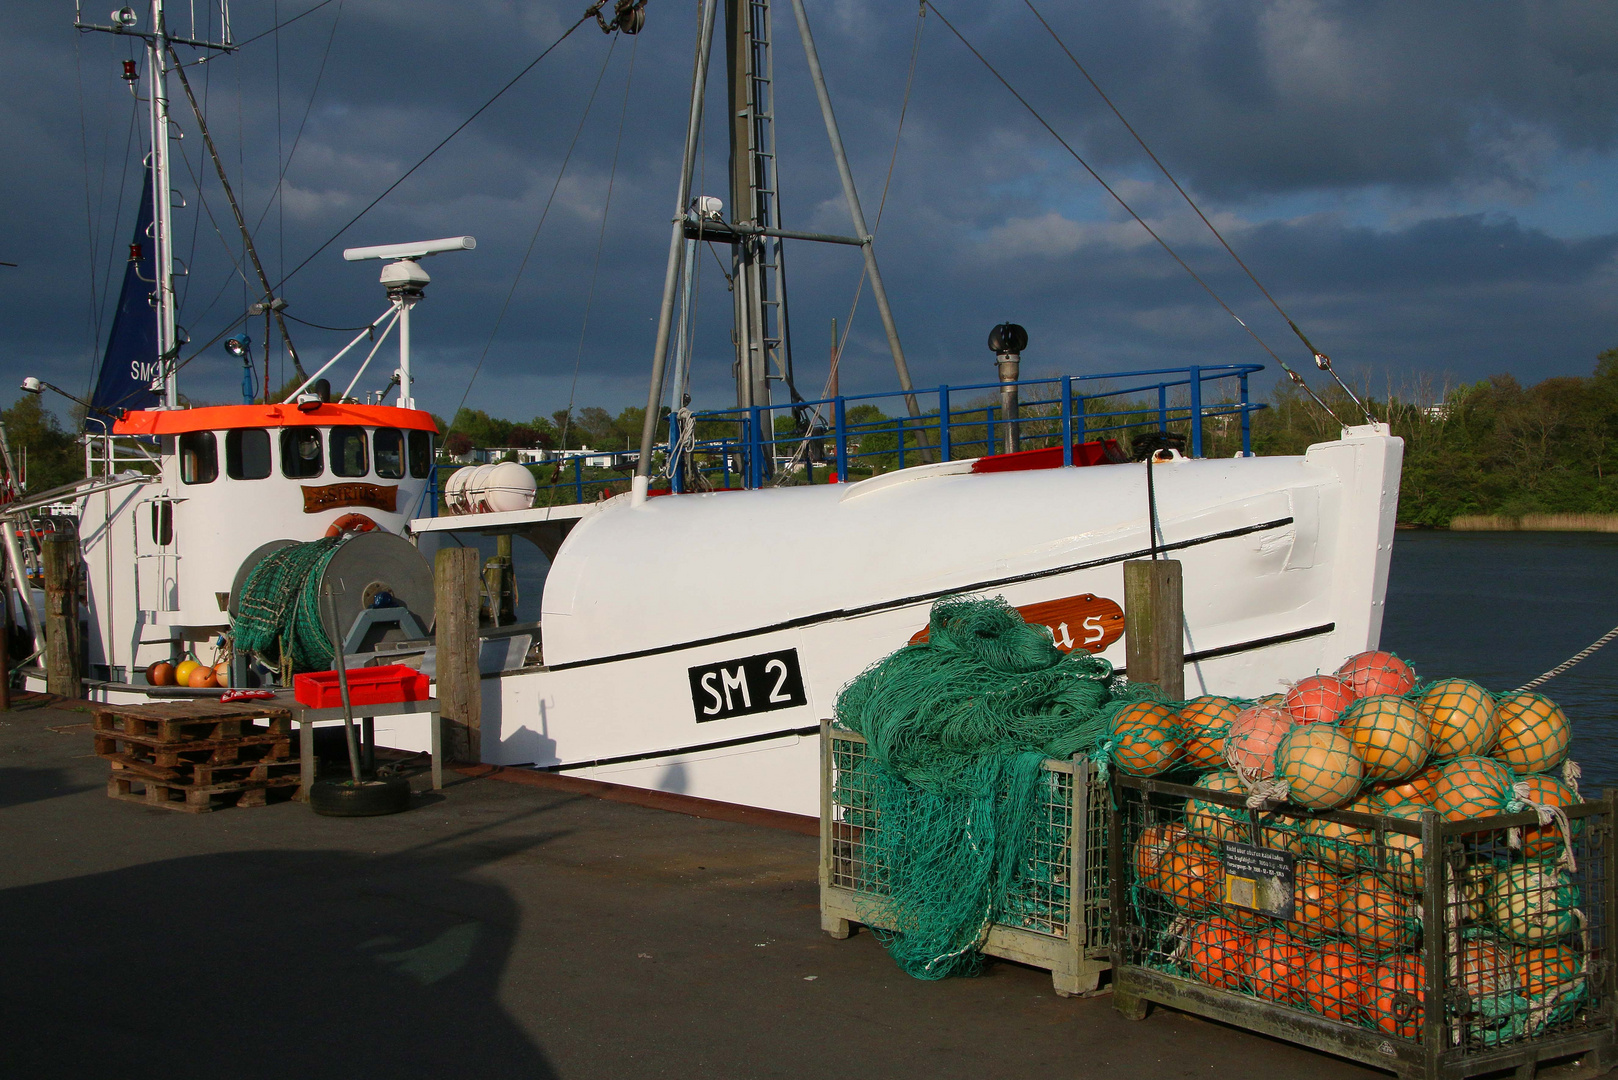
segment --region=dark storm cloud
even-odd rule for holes
[[[1602,5],[1237,4],[1177,0],[1118,6],[1047,1],[1040,8],[1285,304],[1343,364],[1481,374],[1585,372],[1597,350],[1618,342],[1611,301],[1616,238],[1600,227],[1558,235],[1514,215],[1554,208],[1567,161],[1613,153],[1618,101],[1618,23]],[[936,20],[929,18],[878,248],[918,383],[987,379],[986,327],[1013,316],[1036,334],[1029,363],[1088,370],[1131,364],[1266,359],[1220,309],[1139,232]],[[253,221],[270,201],[278,165],[298,139],[281,201],[256,234],[273,278],[292,269],[575,20],[576,4],[342,0],[272,37],[188,74],[208,102],[220,145]],[[696,4],[653,0],[642,36],[618,41],[572,162],[469,401],[504,416],[550,412],[570,399],[620,406],[643,395],[689,82]],[[0,117],[11,154],[0,165],[10,209],[0,257],[25,264],[0,280],[0,385],[33,371],[84,385],[92,352],[87,241],[95,237],[98,273],[117,279],[139,177],[123,150],[133,105],[116,74],[130,44],[96,34],[74,41],[67,5],[26,5],[0,50],[9,71]],[[588,25],[286,285],[293,312],[315,322],[354,326],[383,309],[375,264],[343,264],[342,246],[472,232],[479,250],[427,262],[435,278],[416,328],[427,405],[453,410],[484,349],[611,43]],[[1224,258],[1020,2],[949,3],[942,10],[1275,346],[1298,352],[1281,323]],[[915,22],[909,5],[810,0],[809,9],[868,216],[873,218],[890,157]],[[790,225],[841,232],[849,227],[787,4],[775,12],[783,202]],[[175,86],[185,139],[175,183],[189,194],[178,247],[193,269],[182,319],[200,344],[234,319],[257,290],[232,283],[230,218]],[[799,247],[791,252],[794,335],[807,393],[819,389],[831,318],[846,321],[859,271],[853,252]],[[728,376],[728,295],[711,257],[703,255],[699,389],[718,405]],[[845,385],[878,387],[891,369],[866,291],[845,363]],[[187,370],[196,396],[229,401],[240,371],[216,348]],[[724,195],[723,92],[711,108],[703,189]],[[271,5],[234,3],[238,38],[270,26]],[[307,355],[327,355],[344,337],[300,329]],[[301,136],[297,134],[329,40],[331,49]],[[225,239],[199,211],[198,187]],[[599,229],[610,175],[613,212]]]

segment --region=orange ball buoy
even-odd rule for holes
[[[1336,935],[1340,930],[1341,920],[1342,879],[1320,864],[1308,861],[1301,861],[1296,864],[1294,879],[1294,924],[1290,929],[1299,938],[1312,941]]]
[[[191,673],[202,665],[192,659],[185,659],[175,667],[175,680],[177,685],[188,686]]]
[[[1514,788],[1514,794],[1520,793],[1526,802],[1566,808],[1581,802],[1579,795],[1568,785],[1549,774],[1534,774],[1523,778]],[[1543,858],[1559,853],[1565,842],[1560,826],[1553,820],[1550,824],[1527,826],[1521,830],[1522,851],[1526,858]],[[1583,820],[1570,821],[1573,837],[1578,837],[1582,831]]]
[[[1540,773],[1559,765],[1567,757],[1571,735],[1569,723],[1561,708],[1544,695],[1530,692],[1508,694],[1496,702],[1496,717],[1499,723],[1499,734],[1491,754],[1519,774]]]
[[[1376,850],[1379,876],[1391,887],[1402,892],[1412,894],[1420,893],[1425,883],[1422,841],[1420,837],[1393,831],[1389,829]],[[1419,826],[1421,815],[1425,808],[1415,803],[1404,803],[1383,809],[1384,816],[1403,819]]]
[[[1241,987],[1243,962],[1251,946],[1250,935],[1225,917],[1216,915],[1191,927],[1182,938],[1183,958],[1193,977],[1216,987],[1235,990]]]
[[[1408,780],[1384,782],[1373,786],[1371,792],[1384,809],[1391,809],[1398,806],[1413,806],[1418,808],[1428,805],[1426,800],[1430,795],[1430,784],[1437,774],[1437,768],[1429,765]]]
[[[1289,783],[1291,802],[1312,809],[1331,809],[1351,800],[1360,789],[1364,767],[1354,752],[1353,744],[1343,732],[1326,723],[1310,723],[1296,726],[1284,736],[1275,753],[1275,774]]]
[[[1459,948],[1449,952],[1448,976],[1451,983],[1459,986],[1470,998],[1499,1001],[1503,995],[1513,994],[1519,983],[1515,951],[1497,939],[1484,936],[1474,936],[1462,940]]]
[[[1461,822],[1505,813],[1512,796],[1513,777],[1508,769],[1495,759],[1475,756],[1463,756],[1445,762],[1440,768],[1432,789],[1431,805],[1450,822]]]
[[[1355,700],[1355,693],[1346,681],[1332,675],[1313,675],[1305,678],[1294,684],[1284,697],[1283,708],[1294,722],[1299,724],[1318,723],[1334,724],[1342,712]]]
[[[1409,949],[1415,945],[1420,926],[1411,900],[1388,886],[1373,873],[1364,873],[1352,879],[1344,889],[1341,907],[1343,933],[1351,936],[1362,954],[1380,956]]]
[[[1378,695],[1402,695],[1414,687],[1416,679],[1413,669],[1394,654],[1383,651],[1371,650],[1351,656],[1336,672],[1337,676],[1347,683],[1358,697]]]
[[[1250,991],[1258,997],[1283,1004],[1302,1005],[1304,997],[1303,986],[1306,959],[1310,951],[1307,945],[1285,929],[1274,927],[1252,936],[1248,950],[1243,959],[1242,974]]]
[[[1385,694],[1358,698],[1339,718],[1338,726],[1350,739],[1364,766],[1367,779],[1375,781],[1400,780],[1411,777],[1425,765],[1431,748],[1431,732],[1426,720],[1417,705],[1401,697]]]
[[[1573,947],[1558,944],[1549,946],[1523,948],[1516,953],[1516,971],[1524,997],[1534,998],[1559,988],[1580,978],[1582,966],[1581,956]]]
[[[1281,740],[1295,725],[1278,707],[1263,705],[1254,705],[1243,711],[1233,720],[1225,741],[1226,756],[1230,765],[1250,781],[1269,778],[1274,775],[1274,753]]]
[[[193,668],[189,675],[187,682],[188,687],[201,689],[217,687],[218,683],[213,667],[198,665]]]
[[[1494,700],[1483,687],[1466,679],[1450,678],[1431,683],[1422,693],[1419,706],[1427,717],[1432,736],[1431,755],[1436,758],[1483,754],[1494,745],[1500,731]]]
[[[213,667],[217,686],[226,687],[230,686],[230,660],[217,662]]]
[[[1137,880],[1141,886],[1154,890],[1162,890],[1160,873],[1163,860],[1175,843],[1187,836],[1185,826],[1172,822],[1151,825],[1145,828],[1136,842],[1134,863]]]
[[[1333,821],[1323,817],[1311,816],[1304,825],[1304,843],[1311,856],[1323,865],[1341,873],[1354,873],[1375,860],[1375,834],[1371,829]],[[1338,809],[1367,815],[1380,813],[1381,809],[1368,795],[1363,796]]]
[[[1138,776],[1152,776],[1164,771],[1178,761],[1183,752],[1177,714],[1173,707],[1157,702],[1141,701],[1127,704],[1113,719],[1111,736],[1113,762],[1125,773]]]
[[[1414,954],[1404,954],[1389,957],[1376,966],[1369,976],[1370,984],[1366,995],[1369,1018],[1379,1030],[1406,1039],[1418,1039],[1423,1032],[1424,1009],[1425,969],[1421,956]]]
[[[175,685],[175,666],[163,660],[149,665],[146,672],[147,684],[154,686],[162,686]]]
[[[1184,737],[1184,754],[1189,761],[1203,769],[1221,769],[1226,766],[1224,741],[1233,720],[1242,712],[1229,698],[1209,695],[1195,698],[1186,703],[1179,712],[1179,721]]]
[[[1163,858],[1158,871],[1161,890],[1177,907],[1190,912],[1202,911],[1218,900],[1221,894],[1224,867],[1216,852],[1202,841],[1189,837],[1177,841]]]
[[[1187,801],[1185,825],[1190,831],[1214,841],[1246,842],[1248,838],[1248,821],[1246,809],[1194,798]],[[1212,791],[1244,796],[1247,790],[1235,773],[1226,771],[1206,774],[1197,780],[1196,787]]]
[[[1319,947],[1308,956],[1305,966],[1304,990],[1305,1004],[1315,1012],[1336,1020],[1356,1021],[1363,1010],[1366,968],[1365,962],[1353,945],[1343,942],[1332,942]]]

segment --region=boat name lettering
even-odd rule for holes
[[[1026,622],[1045,626],[1050,629],[1056,646],[1065,653],[1081,649],[1093,653],[1101,653],[1123,635],[1124,615],[1121,607],[1115,601],[1090,594],[1082,595],[1023,605],[1016,608]],[[910,638],[910,643],[923,643],[929,639],[930,628],[924,627]]]
[[[371,508],[388,512],[396,512],[398,485],[387,486],[363,483],[339,483],[322,486],[302,486],[305,513],[316,513],[337,508],[354,506]]]
[[[796,649],[787,650],[688,668],[688,673],[694,710],[698,723],[806,705],[807,701]]]

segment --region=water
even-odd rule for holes
[[[1511,690],[1566,660],[1618,624],[1618,535],[1571,533],[1460,533],[1415,531],[1396,534],[1381,645],[1410,662],[1423,679],[1456,676],[1472,679],[1493,690]],[[1618,643],[1613,642],[1568,672],[1537,688],[1563,707],[1573,726],[1572,756],[1585,770],[1582,785],[1590,794],[1618,781]]]

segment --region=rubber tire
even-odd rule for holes
[[[313,783],[309,795],[309,805],[316,814],[338,817],[360,817],[388,815],[409,809],[411,790],[407,778],[395,777],[363,781],[357,786],[350,780],[319,780]]]

